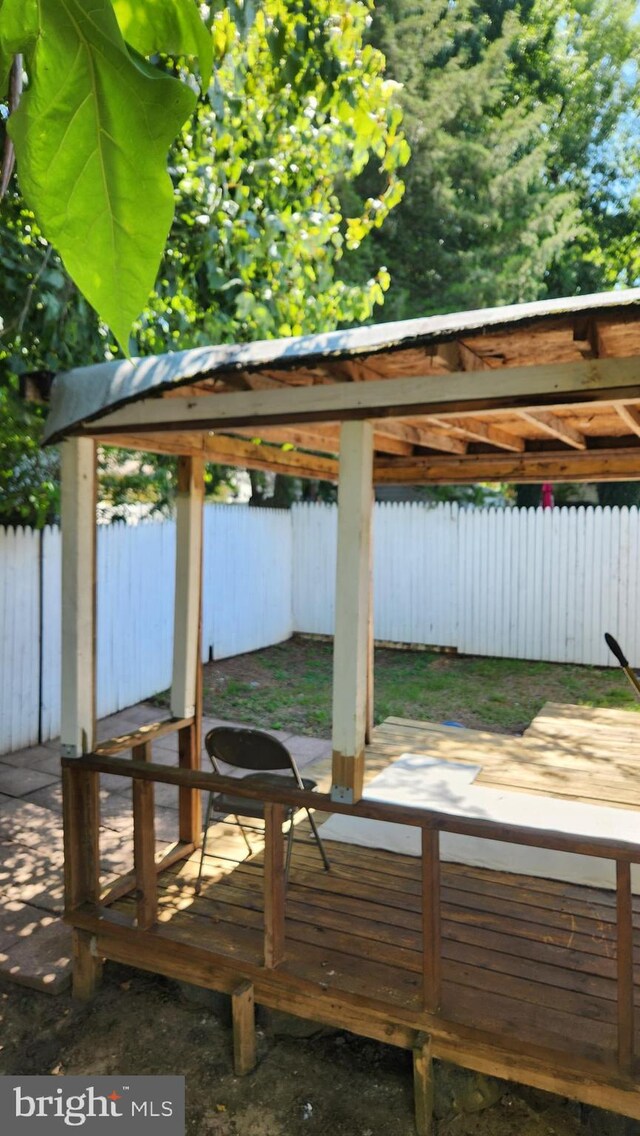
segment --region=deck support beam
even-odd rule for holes
[[[178,731],[179,767],[194,770],[200,769],[202,699],[201,628],[204,477],[204,460],[200,457],[179,457],[178,462],[178,487],[176,507],[176,573],[174,627],[173,672],[171,695],[171,712],[176,719],[193,718],[193,722]],[[199,845],[202,826],[200,791],[180,786],[179,795],[179,840]]]
[[[103,960],[97,953],[95,936],[83,930],[72,928],[72,995],[75,1000],[83,1002],[91,1001],[101,981],[103,965]]]
[[[432,1043],[430,1036],[419,1032],[413,1046],[413,1072],[415,1123],[417,1136],[431,1136],[433,1129],[434,1089],[433,1070]]]
[[[61,448],[62,605],[62,663],[61,748],[64,756],[75,757],[91,751],[95,744],[95,717],[96,501],[95,445],[92,439],[75,438],[64,441]]]
[[[234,1072],[236,1076],[243,1076],[251,1072],[256,1066],[255,1004],[254,997],[254,987],[249,981],[245,981],[236,989],[232,993],[231,999],[232,1007],[234,1066]]]
[[[338,503],[338,540],[333,674],[332,784],[331,795],[333,800],[353,803],[362,797],[368,695],[371,660],[369,623],[371,600],[371,576],[370,567],[373,491],[373,425],[367,421],[344,422],[341,428]]]

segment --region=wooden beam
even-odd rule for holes
[[[446,372],[459,372],[465,369],[460,347],[458,341],[442,342],[436,345],[433,352],[433,361]]]
[[[585,359],[597,358],[601,355],[599,340],[598,330],[596,321],[590,318],[575,321],[573,328],[573,341],[576,348]]]
[[[331,799],[349,802],[357,801],[362,795],[367,714],[367,695],[369,660],[369,629],[373,435],[372,424],[367,422],[348,422],[341,429],[340,472],[338,495],[338,535],[333,680],[332,741],[333,754]]]
[[[632,1071],[634,1060],[634,940],[631,868],[629,864],[618,862],[616,866],[616,916],[617,996],[618,1059],[619,1067],[626,1073]]]
[[[635,406],[618,402],[613,404],[616,412],[625,424],[635,434],[640,436],[640,410]]]
[[[440,1010],[441,994],[441,916],[440,883],[441,874],[439,844],[439,831],[422,828],[422,908],[424,1007],[430,1013],[436,1013]]]
[[[524,420],[540,428],[549,435],[565,443],[571,447],[580,450],[586,450],[586,440],[583,434],[570,426],[556,415],[542,411],[520,410],[518,415]]]
[[[640,447],[621,449],[598,449],[582,451],[528,452],[520,454],[473,454],[456,458],[434,455],[389,461],[379,460],[374,464],[374,484],[469,484],[485,481],[509,481],[517,483],[596,481],[640,480]]]
[[[413,1073],[415,1124],[417,1136],[430,1136],[433,1132],[434,1091],[433,1059],[432,1042],[431,1036],[419,1032],[413,1046]]]
[[[392,420],[382,420],[374,420],[374,450],[384,450],[378,441],[382,436],[402,439],[413,446],[421,446],[443,452],[461,454],[466,452],[466,444],[458,438],[451,436],[445,424],[443,429],[430,429],[431,420],[426,421],[424,425],[418,426]]]
[[[95,445],[91,439],[77,438],[63,441],[61,449],[62,607],[62,652],[61,745],[63,755],[72,757],[91,751],[95,744],[96,522],[96,494]]]
[[[280,444],[289,444],[326,454],[337,455],[339,448],[340,429],[338,424],[323,424],[306,428],[291,426],[267,426],[255,431],[245,427],[239,428],[235,433],[247,437]],[[395,423],[390,423],[388,429],[386,423],[374,437],[374,449],[378,452],[410,457],[413,451],[413,443],[404,438],[402,428],[394,429]]]
[[[176,718],[191,718],[195,715],[197,674],[200,663],[198,656],[201,581],[202,571],[202,541],[204,489],[202,460],[197,458],[180,458],[178,464],[178,479],[176,503],[176,572],[174,626],[173,670],[171,694],[171,713]]]
[[[338,383],[306,387],[209,395],[193,399],[173,399],[152,398],[134,401],[86,426],[83,432],[96,436],[134,432],[180,431],[187,429],[229,429],[233,426],[250,426],[311,421],[328,421],[439,414],[496,409],[534,408],[561,403],[640,399],[640,359],[631,357],[510,368],[471,374],[460,372],[447,375],[404,378],[358,383]]]
[[[292,476],[315,478],[336,482],[338,474],[338,468],[336,459],[314,454],[301,453],[293,450],[284,450],[277,446],[258,443],[237,438],[216,434],[207,439],[204,451],[205,460],[248,468],[270,470]],[[260,429],[256,427],[254,437],[260,437]]]
[[[137,925],[142,930],[147,930],[155,923],[157,916],[157,874],[155,860],[155,840],[154,787],[153,782],[145,782],[135,779],[133,783],[134,860],[134,865],[136,880],[136,905]]]
[[[256,1043],[254,987],[248,980],[240,984],[231,994],[232,1009],[233,1035],[234,1069],[235,1077],[243,1076],[251,1072],[256,1067]]]
[[[451,431],[456,435],[476,441],[485,442],[502,449],[514,452],[522,452],[525,448],[525,442],[523,438],[491,424],[472,418],[448,418],[432,417],[428,420],[443,428]]]
[[[100,894],[100,860],[99,839],[100,817],[99,794],[99,774],[82,768],[74,764],[62,769],[64,860],[65,903],[65,916],[69,917],[82,904],[96,904]],[[93,937],[74,929],[73,940],[73,996],[84,1001],[92,997],[101,978],[102,960],[97,954]]]
[[[179,790],[178,813],[180,841],[197,846],[201,843],[202,821],[201,792],[181,786]],[[194,720],[179,730],[178,737],[178,759],[180,769],[198,770],[200,766],[201,747],[200,743],[202,707],[198,705],[200,699],[197,693],[196,704],[196,714]],[[201,675],[201,665],[198,669]]]
[[[265,807],[264,889],[264,965],[268,968],[276,968],[284,957],[285,931],[285,876],[283,826],[285,818],[285,809],[283,805],[267,803]]]

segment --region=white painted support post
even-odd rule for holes
[[[183,457],[178,459],[178,486],[176,506],[176,573],[172,688],[171,693],[171,712],[175,718],[186,718],[194,716],[198,700],[197,691],[199,664],[199,636],[201,593],[204,485],[203,477],[204,467],[202,458]]]
[[[95,739],[96,527],[96,489],[95,444],[92,439],[75,438],[63,441],[61,449],[62,604],[62,665],[61,742],[62,754],[73,758],[94,749]]]
[[[341,426],[338,501],[338,541],[333,680],[333,732],[332,799],[351,803],[357,801],[362,795],[364,768],[364,751],[367,720],[367,695],[369,662],[370,562],[373,492],[373,426],[369,421],[348,421]]]

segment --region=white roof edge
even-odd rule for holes
[[[172,385],[179,385],[219,372],[248,368],[257,369],[278,364],[288,369],[299,362],[330,356],[347,358],[456,336],[463,332],[480,334],[495,328],[540,319],[640,304],[640,288],[570,297],[371,325],[306,336],[257,341],[248,344],[218,345],[135,359],[109,362],[74,369],[57,376],[53,384],[50,409],[44,434],[44,443],[57,441],[79,423],[93,420],[130,401]]]

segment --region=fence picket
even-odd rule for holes
[[[462,653],[614,666],[603,642],[604,629],[617,635],[631,660],[640,657],[640,512],[638,508],[484,509],[385,503],[376,506],[374,518],[374,629],[376,638],[393,642],[453,647]],[[337,507],[302,503],[287,511],[221,505],[206,507],[204,537],[203,660],[244,653],[287,639],[293,631],[332,634],[334,621]],[[175,558],[175,524],[169,521],[100,527],[98,535],[98,713],[103,716],[167,688],[170,682]],[[59,728],[60,590],[60,532],[48,527],[42,535],[25,529],[0,529],[0,754],[37,742],[39,718],[43,741],[56,736]],[[43,605],[42,643],[40,648],[40,585]],[[40,581],[40,539],[42,543],[42,585]]]

